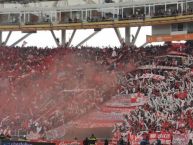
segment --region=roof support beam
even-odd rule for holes
[[[94,32],[82,41],[75,47],[77,47],[81,46],[83,44],[94,36],[101,31],[96,31]]]
[[[67,44],[67,48],[68,47],[70,46],[73,39],[75,35],[76,31],[76,29],[74,29],[70,38]]]
[[[61,45],[64,46],[66,45],[66,30],[61,30]]]
[[[121,34],[119,28],[114,28],[116,34],[118,38],[121,45],[123,44],[123,40],[121,36]]]
[[[8,35],[7,36],[5,41],[4,42],[5,47],[12,33],[12,31],[9,31]]]
[[[2,31],[0,31],[0,47],[2,44]]]
[[[132,41],[133,46],[135,44],[138,37],[139,33],[141,29],[141,26],[139,26],[135,35]]]
[[[130,27],[125,27],[125,42],[128,46],[131,42],[130,39],[131,34],[130,36],[131,31],[130,33]]]
[[[149,42],[145,42],[144,44],[139,47],[145,47],[148,43]]]
[[[59,42],[55,35],[53,30],[50,30],[53,37],[58,48],[60,46]]]
[[[11,45],[11,47],[13,47],[19,43],[23,40],[25,39],[33,33],[28,33],[21,38]]]

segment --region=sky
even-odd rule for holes
[[[115,33],[114,29],[111,28],[105,29],[102,30],[92,38],[82,45],[87,46],[102,47],[109,46],[113,47],[115,46],[119,47],[120,45],[119,41]],[[26,43],[27,42],[26,46],[32,46],[45,47],[49,47],[53,48],[57,46],[54,40],[50,31],[38,31],[38,32],[31,35],[25,39]],[[151,26],[144,26],[146,27],[142,27],[137,40],[136,43],[137,46],[140,46],[146,42],[146,35],[152,35]],[[75,46],[79,43],[85,38],[94,32],[94,30],[90,30],[78,30],[76,33],[74,38],[72,42],[72,45]],[[22,37],[26,33],[17,32],[13,32],[7,44],[9,46]],[[61,31],[54,31],[57,38],[59,38],[61,41]],[[131,30],[131,35],[135,35],[136,31],[137,31],[137,27],[132,27]],[[124,39],[125,35],[125,31],[124,28],[120,28],[121,35]],[[72,33],[72,30],[68,30],[67,33],[67,41],[68,41]],[[6,39],[8,32],[3,32],[3,42]],[[21,46],[24,40],[17,45],[17,46]]]

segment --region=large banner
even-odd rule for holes
[[[169,35],[155,36],[148,36],[146,41],[149,43],[156,42],[161,42],[165,41],[163,42],[174,41],[189,40],[193,40],[193,34],[180,34],[176,35]]]
[[[151,144],[155,143],[157,139],[160,139],[162,144],[167,145],[171,145],[172,141],[172,134],[168,133],[153,133],[149,134],[149,140],[150,144]],[[141,141],[143,138],[143,134],[139,135],[130,135],[130,141],[131,145],[139,145]]]
[[[139,92],[140,93],[135,93],[127,95],[123,95],[115,96],[109,101],[104,104],[103,107],[98,107],[97,110],[82,117],[77,120],[69,122],[72,126],[76,126],[78,128],[86,128],[105,127],[112,127],[116,123],[122,122],[124,118],[123,115],[126,114],[127,114],[138,106],[142,105],[148,101],[148,97],[144,96],[144,94]],[[89,121],[88,119],[89,117]]]
[[[156,80],[160,80],[160,81],[165,79],[165,76],[158,75],[150,73],[146,73],[144,74],[138,78],[145,79],[149,79],[150,78]]]
[[[162,144],[167,145],[171,145],[172,141],[172,134],[170,133],[151,133],[150,135],[149,133],[149,138],[150,144],[154,143],[157,139],[160,139]]]
[[[108,107],[112,107],[117,108],[115,107],[122,108],[120,107],[125,108],[127,108],[125,107],[130,108],[135,107],[143,105],[148,101],[148,97],[146,96],[143,95],[145,94],[138,92],[140,93],[135,93],[127,95],[123,95],[115,96],[109,101],[104,105]]]
[[[137,107],[128,107],[130,108],[126,107],[109,107],[105,106],[101,108],[101,111],[104,112],[108,113],[112,112],[116,112],[119,113],[117,112],[124,114],[128,113],[135,109]]]
[[[142,65],[144,66],[139,66],[138,69],[160,69],[173,70],[186,71],[190,69],[186,67],[184,68],[182,68],[170,66],[163,66],[157,65],[159,66],[155,65]]]

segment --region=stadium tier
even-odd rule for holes
[[[159,145],[191,145],[193,136],[193,33],[192,23],[193,19],[193,0],[122,0],[57,0],[36,0],[8,1],[0,0],[0,124],[0,145],[34,144],[39,143],[62,145],[68,144],[75,145],[81,144],[88,145],[100,144],[111,145],[148,145],[152,144]],[[82,45],[105,28],[113,28],[120,43],[120,47],[95,47]],[[23,40],[34,33],[43,30],[50,31],[57,46],[53,48],[40,48],[36,46],[26,46],[27,42]],[[147,37],[146,43],[139,47],[135,45],[142,26],[152,26],[152,35]],[[79,29],[94,29],[93,33],[76,45],[72,45],[73,38]],[[27,34],[8,46],[9,39],[14,31],[20,31]],[[135,35],[131,35],[130,27],[138,27]],[[125,37],[121,36],[119,28],[125,27]],[[67,30],[73,30],[69,40],[67,40]],[[57,37],[54,30],[60,30],[61,38]],[[164,42],[163,45],[152,45],[153,42]],[[9,31],[7,36],[3,37],[4,31]],[[23,41],[22,47],[17,45]],[[184,42],[173,43],[180,40]]]
[[[187,134],[191,134],[192,126],[192,69],[192,45],[185,44],[171,45],[151,46],[144,48],[139,48],[132,46],[125,46],[121,48],[106,48],[102,49],[89,47],[81,47],[81,49],[60,47],[53,49],[39,49],[35,47],[28,47],[24,48],[18,47],[0,47],[1,63],[1,83],[0,87],[1,107],[0,113],[1,123],[1,133],[13,136],[21,136],[25,135],[29,139],[45,138],[50,139],[60,138],[73,139],[73,134],[83,140],[84,135],[77,132],[94,131],[100,138],[113,137],[109,130],[122,135],[137,136],[144,132],[148,133]],[[96,128],[105,128],[107,134],[101,136],[100,130],[96,130]],[[167,139],[161,140],[170,143],[172,138]],[[88,128],[94,128],[89,131]],[[115,129],[111,128],[115,125]]]

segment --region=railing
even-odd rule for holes
[[[77,1],[77,4],[72,5],[68,5],[65,3],[61,3],[61,5],[54,5],[55,3],[54,1],[50,1],[46,3],[45,2],[33,3],[29,3],[28,5],[18,4],[20,3],[12,4],[0,4],[0,8],[1,13],[6,12],[15,12],[30,11],[34,12],[41,11],[68,11],[75,10],[79,11],[89,9],[97,9],[114,8],[118,8],[131,7],[129,8],[136,7],[142,7],[150,5],[152,6],[159,5],[165,5],[173,4],[184,3],[184,5],[189,4],[187,3],[193,2],[193,0],[185,0],[187,1],[181,0],[126,0],[126,1],[114,3],[101,3],[91,4],[87,4],[83,1]]]
[[[142,26],[147,25],[151,25],[154,18],[166,18],[173,17],[180,18],[180,16],[190,15],[193,14],[193,8],[189,7],[188,9],[178,10],[177,8],[170,10],[166,9],[157,11],[151,9],[155,9],[155,5],[158,0],[132,0],[126,1],[120,3],[100,4],[81,5],[77,7],[77,6],[62,7],[62,6],[54,8],[52,7],[38,7],[38,6],[34,8],[30,7],[6,8],[0,9],[0,23],[1,27],[6,25],[6,29],[10,29],[8,27],[19,30],[22,29],[28,29],[33,26],[34,26],[33,30],[38,30],[35,26],[40,25],[41,29],[45,29],[53,27],[53,29],[61,27],[68,29],[69,28],[75,29],[79,29],[92,28],[91,24],[95,25],[94,21],[95,22],[100,23],[106,22],[110,22],[103,27],[93,27],[100,28],[110,28],[114,25],[116,27],[123,27],[127,24],[134,24]],[[139,7],[142,6],[142,10],[149,9],[148,13],[141,11],[136,13],[135,7]],[[183,1],[173,0],[172,3],[175,2],[184,3],[189,2],[193,2],[193,0],[189,0]],[[164,2],[164,5],[171,4],[171,1],[166,0],[162,0],[160,4]],[[188,22],[192,21],[190,16],[189,21],[179,21],[179,23],[184,22]],[[149,5],[137,5],[137,3],[142,3],[142,4],[146,3]],[[117,21],[122,23],[125,22],[125,25],[117,24]],[[136,4],[134,8],[133,5],[132,2]],[[174,19],[172,19],[171,23],[174,23]],[[131,21],[136,20],[136,23]],[[165,21],[163,19],[159,21]],[[178,21],[176,19],[175,23]],[[128,8],[129,6],[133,7]],[[75,25],[72,27],[70,26]]]

